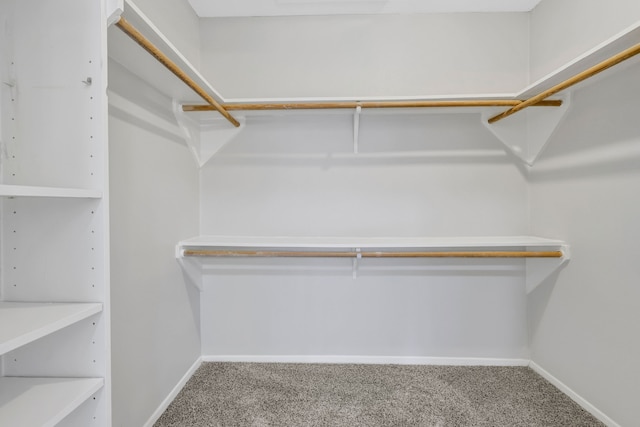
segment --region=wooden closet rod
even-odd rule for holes
[[[240,123],[233,117],[211,96],[203,89],[177,65],[146,38],[133,26],[127,21],[121,17],[116,24],[122,31],[135,41],[189,87],[207,102],[209,103],[211,108],[217,111],[236,127],[240,127]]]
[[[564,81],[537,95],[532,97],[508,110],[489,119],[487,123],[493,123],[509,116],[525,108],[533,105],[537,105],[546,98],[597,74],[626,60],[640,53],[640,44],[636,44],[620,53]]]
[[[520,100],[511,100],[498,99],[494,100],[446,100],[438,101],[434,100],[412,101],[369,101],[315,102],[293,103],[235,103],[222,105],[226,110],[231,111],[272,110],[326,109],[354,109],[359,106],[363,108],[415,108],[438,107],[510,107],[518,105],[524,101]],[[183,105],[183,111],[187,112],[200,111],[210,111],[214,108],[209,105]],[[562,106],[562,100],[547,100],[536,104],[538,106]]]
[[[564,254],[560,251],[485,251],[481,252],[471,251],[448,251],[444,252],[430,251],[397,252],[389,251],[375,251],[367,252],[345,251],[309,251],[265,250],[197,250],[189,249],[183,251],[183,256],[188,257],[277,257],[300,258],[312,257],[315,258],[356,258],[360,257],[365,258],[561,258]]]

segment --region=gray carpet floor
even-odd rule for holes
[[[475,426],[508,427],[523,426],[604,426],[543,378],[527,367],[485,367],[295,364],[203,363],[181,392],[157,422],[154,427],[303,426],[427,426],[440,427]]]

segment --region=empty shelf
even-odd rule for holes
[[[98,303],[32,303],[0,302],[0,354],[4,354],[21,346],[29,343],[102,311],[102,304]]]
[[[98,190],[71,188],[45,187],[33,186],[11,185],[0,185],[0,196],[7,197],[41,197],[64,198],[102,198],[102,192]]]
[[[1,377],[0,382],[0,426],[38,427],[51,427],[57,424],[96,392],[103,387],[105,381],[101,378],[33,378]]]

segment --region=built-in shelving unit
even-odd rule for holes
[[[0,425],[5,426],[36,427],[53,427],[70,414],[85,401],[101,389],[104,384],[104,378],[21,378],[5,377],[0,379]]]
[[[103,48],[106,35],[106,26],[102,2],[71,0],[48,2],[37,0],[7,0],[0,5],[0,24],[4,30],[0,45],[0,134],[3,150],[0,174],[0,410],[0,426],[52,426],[60,424],[87,427],[106,427],[111,425],[110,386],[108,219],[106,120],[106,54]]]

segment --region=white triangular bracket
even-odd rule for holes
[[[209,118],[205,121],[200,121],[196,120],[183,111],[182,105],[174,100],[173,105],[173,111],[177,122],[183,134],[184,138],[194,157],[199,167],[203,166],[217,153],[240,133],[245,126],[247,118],[240,116],[235,117],[240,122],[241,126],[237,127],[232,126],[224,117],[213,117]]]
[[[555,272],[559,270],[567,264],[571,257],[570,248],[567,244],[559,246],[563,256],[559,258],[526,258],[526,263],[525,288],[527,294],[531,292],[545,280]]]
[[[190,258],[185,258],[182,253],[182,248],[178,244],[176,247],[176,258],[183,271],[184,274],[188,282],[197,288],[201,293],[203,290],[203,280],[202,263],[198,259]]]
[[[562,100],[562,105],[558,107],[538,107],[532,106],[492,124],[487,123],[491,117],[500,112],[494,109],[482,112],[482,124],[499,139],[508,150],[528,165],[532,166],[547,145],[549,140],[565,116],[570,106],[570,94],[566,93],[562,96],[553,98]]]

